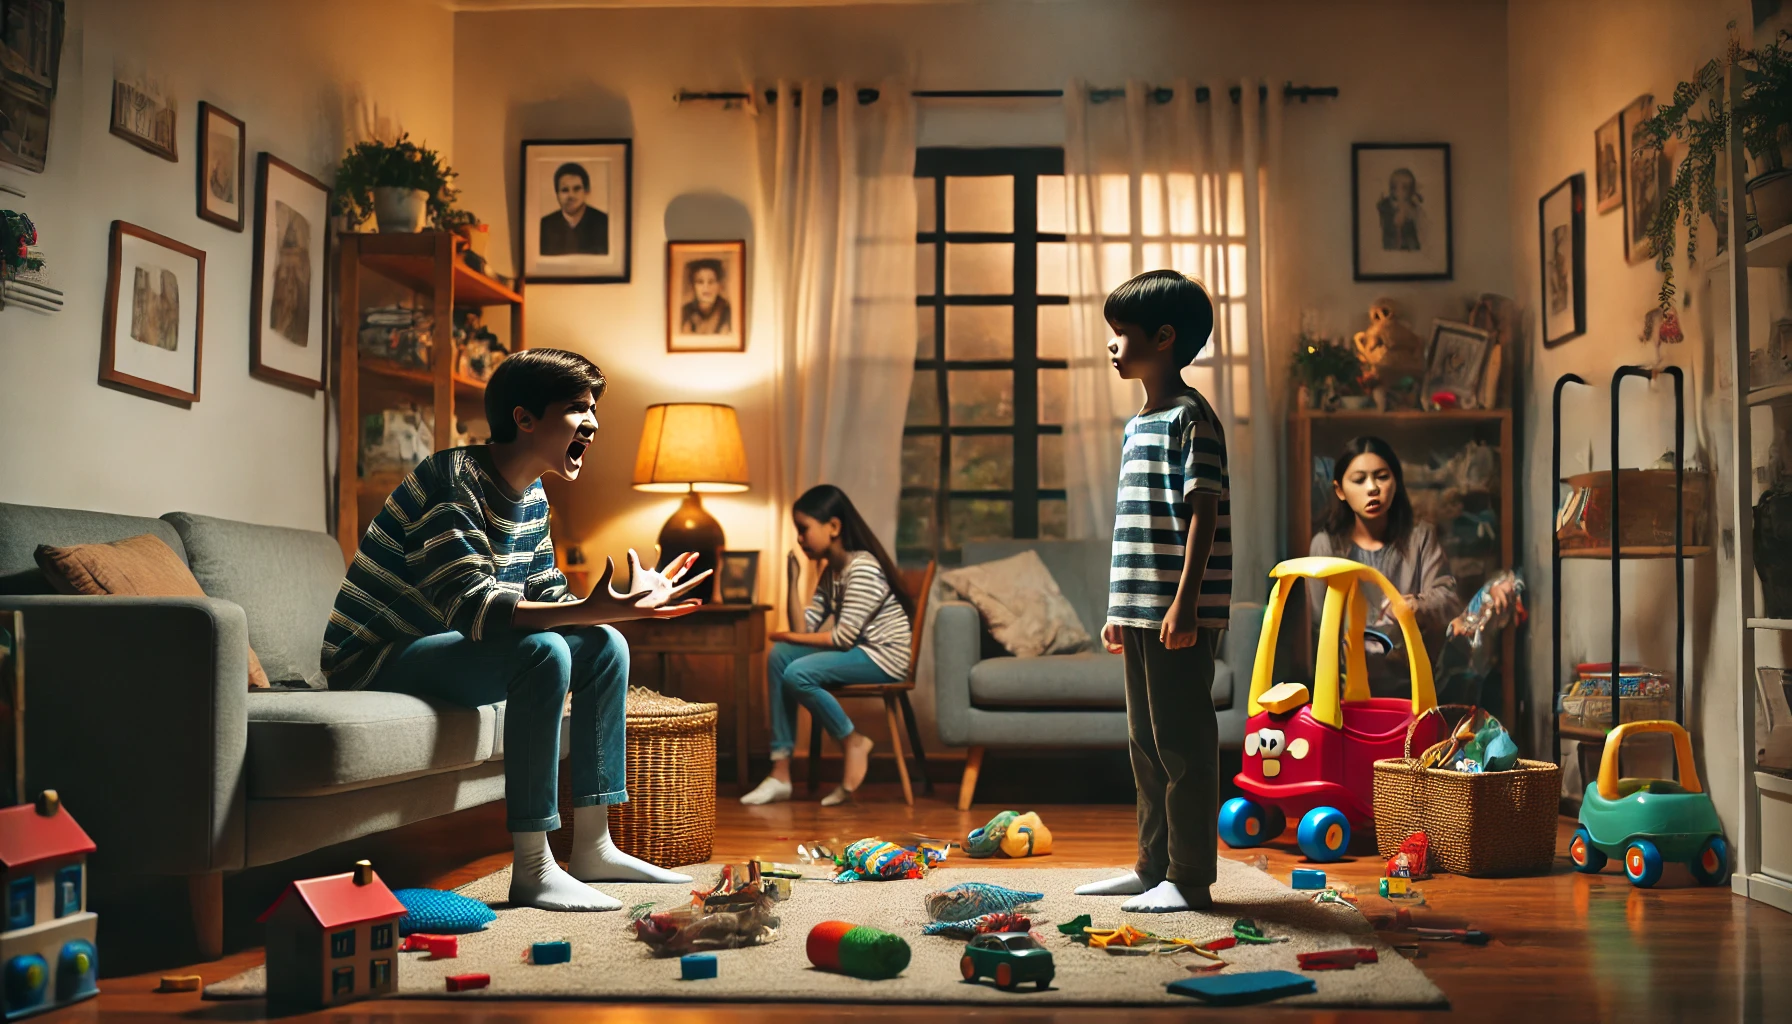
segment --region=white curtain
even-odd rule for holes
[[[1137,382],[1119,381],[1108,361],[1103,303],[1110,290],[1146,269],[1174,268],[1203,283],[1216,304],[1214,336],[1183,378],[1210,399],[1226,431],[1231,481],[1235,592],[1240,599],[1262,599],[1248,580],[1263,581],[1275,558],[1280,501],[1275,420],[1263,345],[1272,310],[1266,284],[1269,178],[1280,135],[1279,103],[1262,103],[1255,80],[1205,82],[1211,99],[1198,102],[1194,83],[1176,82],[1169,102],[1157,103],[1145,83],[1129,81],[1124,99],[1092,104],[1085,84],[1073,80],[1065,90],[1066,139],[1065,156],[1072,351],[1065,444],[1070,537],[1093,538],[1111,536],[1122,429],[1143,398]]]
[[[770,468],[774,536],[790,541],[789,506],[806,488],[825,482],[843,488],[885,546],[894,550],[903,428],[916,344],[915,291],[915,115],[907,87],[883,83],[877,103],[860,105],[855,83],[836,83],[838,102],[823,105],[824,82],[777,82],[775,101],[754,108],[758,131],[762,221],[760,256],[772,320],[775,465]],[[782,586],[782,554],[775,575]]]

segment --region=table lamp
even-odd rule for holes
[[[726,541],[720,523],[704,509],[698,494],[740,492],[748,489],[747,464],[735,409],[727,405],[708,403],[666,403],[647,406],[643,432],[633,478],[634,489],[650,492],[683,492],[686,498],[663,526],[658,539],[660,548],[659,569],[682,552],[691,551],[698,556],[688,575],[719,569],[718,560]],[[719,570],[693,596],[711,597]]]

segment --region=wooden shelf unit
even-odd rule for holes
[[[346,561],[352,560],[362,534],[382,503],[403,477],[386,472],[362,479],[358,470],[362,417],[404,397],[432,407],[435,417],[433,447],[437,451],[452,446],[457,413],[483,418],[484,384],[454,372],[457,358],[452,335],[455,309],[508,307],[511,351],[524,347],[524,308],[522,293],[465,266],[456,252],[452,233],[422,232],[413,234],[342,234],[337,256],[338,348],[334,386],[338,400],[339,434],[337,497],[337,535]],[[360,355],[359,342],[366,273],[416,293],[430,309],[432,317],[431,366],[425,369]]]

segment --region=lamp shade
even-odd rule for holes
[[[737,492],[746,490],[749,483],[746,458],[735,409],[727,405],[707,403],[669,403],[652,405],[646,408],[644,428],[632,482],[636,490],[664,492]]]

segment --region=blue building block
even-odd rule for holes
[[[530,959],[533,964],[540,965],[566,963],[571,961],[571,949],[569,941],[562,941],[537,942],[532,945]]]
[[[1297,868],[1292,871],[1291,885],[1294,890],[1317,890],[1326,888],[1326,874],[1323,870],[1313,869]]]
[[[718,968],[716,957],[712,954],[691,954],[682,956],[680,960],[683,980],[696,980],[717,978]]]

